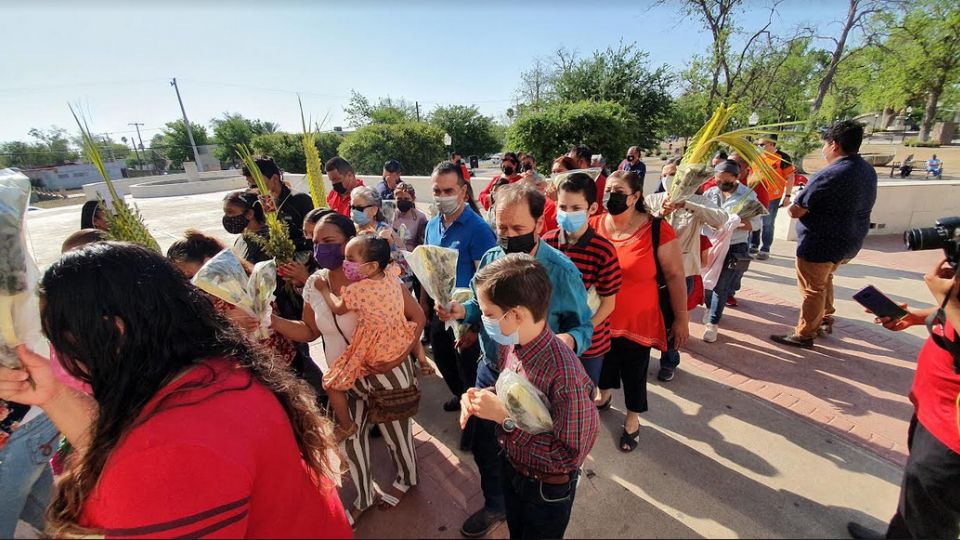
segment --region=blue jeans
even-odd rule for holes
[[[595,386],[598,386],[604,358],[604,355],[589,358],[585,357],[580,358],[582,364],[588,376]]]
[[[472,446],[472,453],[480,474],[481,488],[485,501],[485,509],[490,512],[501,513],[505,511],[505,501],[501,481],[502,466],[500,457],[501,449],[496,436],[496,422],[474,418]],[[476,388],[488,388],[495,385],[499,374],[485,358],[481,357],[478,365],[476,381]]]
[[[680,356],[678,351],[674,349],[669,350],[661,353],[660,358],[660,364],[661,368],[676,369],[680,362]],[[687,295],[689,296],[692,292],[695,281],[693,276],[687,276],[686,281]]]
[[[578,472],[571,475],[571,480],[563,484],[548,484],[520,474],[504,456],[502,460],[503,491],[506,499],[506,519],[511,539],[549,539],[562,538],[568,525],[575,498],[579,476]]]
[[[59,441],[59,434],[56,428],[46,415],[41,415],[31,420],[12,433],[6,444],[0,450],[0,538],[12,538],[16,529],[18,520],[22,519],[38,530],[44,530],[44,513],[50,501],[53,479],[49,461],[57,449]]]
[[[710,324],[718,324],[722,316],[728,295],[735,290],[743,274],[743,272],[724,267],[717,281],[716,285],[712,291],[705,291],[706,306],[710,314]],[[738,253],[746,255],[749,251],[749,243],[732,244],[729,249],[730,254]]]
[[[762,217],[762,225],[760,230],[751,232],[751,246],[758,249],[763,252],[769,253],[773,242],[776,217],[780,207],[780,198],[771,201],[768,205],[768,214]]]

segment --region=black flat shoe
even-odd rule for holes
[[[811,338],[802,338],[794,333],[789,335],[771,335],[769,339],[779,344],[794,347],[808,349],[813,349],[814,345],[814,340]]]
[[[597,405],[598,412],[599,411],[605,411],[611,408],[612,402],[612,394],[604,403],[600,404]]]
[[[456,397],[453,397],[442,405],[443,410],[447,412],[452,412],[459,411],[461,403],[460,402],[460,398]]]
[[[847,526],[847,530],[851,537],[855,539],[868,540],[879,540],[885,538],[885,535],[855,522],[848,522]]]

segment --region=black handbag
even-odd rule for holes
[[[654,257],[656,268],[656,278],[658,290],[658,301],[666,332],[667,342],[667,349],[670,350],[674,348],[674,338],[672,334],[672,326],[675,320],[675,315],[672,306],[670,294],[666,282],[660,263],[658,255],[658,248],[660,244],[660,232],[662,219],[654,217],[652,223],[652,244]]]

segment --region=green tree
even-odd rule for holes
[[[348,122],[351,126],[360,127],[372,124],[397,124],[410,121],[415,121],[417,118],[416,107],[404,99],[380,98],[376,104],[371,104],[370,100],[355,90],[351,90],[351,98],[348,104],[344,109]]]
[[[604,51],[595,51],[591,57],[580,59],[575,55],[563,50],[558,51],[557,71],[554,77],[553,90],[560,101],[569,102],[588,100],[598,102],[607,101],[620,103],[637,121],[632,124],[634,131],[631,135],[635,144],[647,149],[655,145],[669,109],[670,99],[667,89],[673,78],[665,65],[652,70],[648,66],[648,54],[638,49],[636,44],[625,45],[621,43],[616,49],[608,48]]]
[[[498,143],[494,129],[494,122],[492,118],[481,115],[476,106],[451,105],[438,107],[430,114],[429,121],[451,136],[453,149],[455,149],[465,156],[474,154],[481,155],[497,151],[500,147]]]
[[[302,135],[283,132],[255,135],[249,144],[255,153],[271,156],[282,170],[303,175],[306,171],[306,162],[302,142]],[[316,143],[322,162],[337,155],[338,148],[344,138],[334,133],[327,132],[316,135]]]
[[[671,103],[669,114],[664,124],[661,139],[673,135],[687,139],[695,134],[702,127],[706,120],[703,114],[704,107],[703,102],[703,96],[699,94],[685,93]]]
[[[28,133],[35,141],[12,141],[0,144],[0,159],[5,166],[24,168],[52,165],[61,165],[79,160],[79,153],[72,144],[66,130],[52,125],[49,129],[44,130],[33,128]]]
[[[215,140],[218,145],[214,153],[218,160],[236,165],[241,161],[236,151],[237,144],[249,145],[254,136],[265,134],[276,133],[278,125],[274,123],[248,119],[237,113],[224,112],[222,118],[210,120]]]
[[[380,174],[385,161],[391,158],[396,158],[401,162],[404,173],[410,175],[428,175],[438,162],[442,161],[446,154],[443,142],[443,132],[439,127],[425,123],[409,122],[401,124],[377,124],[366,126],[346,136],[339,148],[339,155],[350,162],[359,174]]]
[[[570,146],[583,143],[606,156],[619,156],[624,154],[629,146],[636,144],[635,137],[638,119],[620,103],[609,101],[594,102],[585,100],[571,103],[559,102],[546,106],[540,111],[527,111],[513,122],[507,132],[507,146],[512,149],[530,152],[543,162],[566,153]]]
[[[192,161],[194,156],[188,135],[183,120],[177,120],[166,124],[162,134],[162,146],[166,157],[170,162],[170,168],[181,169],[183,161]],[[191,122],[192,135],[197,146],[209,144],[210,140],[207,131],[202,125]]]

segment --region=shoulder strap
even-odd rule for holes
[[[660,245],[660,238],[662,218],[654,217],[652,220],[652,241],[653,251],[656,269],[656,278],[658,287],[663,287],[665,284],[665,278],[662,271],[661,265],[659,260],[658,249]]]

